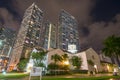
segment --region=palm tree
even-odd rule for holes
[[[116,37],[115,40],[115,49],[116,59],[118,63],[119,67],[120,65],[120,60],[119,62],[120,52],[120,37]]]
[[[72,58],[70,60],[73,66],[76,66],[76,69],[79,69],[82,63],[82,61],[80,57],[76,56],[72,56]]]
[[[63,68],[61,69],[68,70],[69,70],[69,58],[68,54],[64,53],[66,54],[64,54],[60,57],[62,57],[62,62],[63,64],[62,63]]]
[[[2,34],[3,28],[0,28],[0,36]]]
[[[54,63],[57,64],[57,62],[62,61],[62,57],[60,55],[56,54],[55,54],[51,56],[51,60],[54,60]]]
[[[111,57],[114,62],[113,57],[116,57],[117,61],[120,67],[120,63],[118,57],[119,59],[120,51],[120,37],[117,37],[113,35],[111,36],[106,39],[105,40],[103,43],[104,44],[104,48],[102,50],[103,53],[107,56]]]
[[[33,52],[32,54],[32,58],[34,61],[35,66],[45,67],[43,66],[45,66],[43,62],[46,58],[45,55],[46,57],[47,51],[45,51],[42,49],[41,49],[37,52]]]
[[[62,60],[65,61],[67,61],[69,57],[68,56],[67,54],[63,54],[62,56]]]
[[[51,60],[54,60],[55,66],[56,64],[55,69],[57,69],[57,68],[56,65],[57,67],[57,62],[61,61],[60,62],[62,61],[62,57],[60,55],[56,54],[55,54],[51,56]],[[55,70],[55,74],[56,76],[56,72]]]

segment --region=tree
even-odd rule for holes
[[[2,34],[3,28],[0,28],[0,36]]]
[[[51,60],[54,60],[54,63],[57,64],[57,62],[61,61],[60,62],[62,61],[62,57],[60,55],[56,54],[55,54],[51,56]]]
[[[60,57],[62,57],[62,64],[63,62],[62,66],[59,66],[64,70],[69,70],[69,58],[68,54],[64,54]]]
[[[55,68],[58,68],[58,65],[54,63],[50,63],[48,66],[48,69],[51,70],[55,70]]]
[[[57,66],[58,66],[57,62],[61,61],[60,62],[62,61],[62,57],[60,55],[56,54],[55,54],[51,56],[51,60],[54,60],[54,63],[55,67],[54,65],[55,70],[58,68]],[[56,71],[55,71],[55,75],[56,75]]]
[[[32,58],[34,62],[34,65],[38,67],[45,67],[44,63],[43,62],[46,58],[47,51],[45,51],[42,49],[41,49],[37,52],[33,52],[32,54]]]
[[[24,71],[27,65],[28,61],[28,59],[24,58],[22,58],[18,64],[18,68],[20,71]]]
[[[63,62],[64,61],[68,60],[68,58],[69,58],[67,54],[63,54],[62,57]]]
[[[76,66],[76,69],[80,69],[80,67],[82,63],[82,61],[80,57],[76,56],[72,56],[72,58],[70,60],[73,66]]]
[[[120,67],[120,63],[118,57],[119,59],[120,53],[120,37],[117,37],[113,35],[111,36],[109,36],[109,37],[105,39],[103,43],[104,47],[102,50],[103,53],[107,56],[112,57],[113,60],[113,57],[116,57],[117,61]]]
[[[91,60],[87,60],[88,64],[92,66],[94,66],[94,62]]]

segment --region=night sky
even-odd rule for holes
[[[80,37],[81,50],[87,49],[87,48],[91,47],[97,51],[99,52],[102,49],[103,45],[103,40],[109,36],[114,34],[115,35],[120,36],[120,0],[0,0],[0,22],[5,26],[17,31],[19,29],[22,18],[24,14],[26,8],[28,8],[34,1],[44,13],[45,20],[47,19],[53,23],[56,24],[58,23],[58,17],[61,9],[63,9],[65,10],[75,17],[78,22],[78,25]]]

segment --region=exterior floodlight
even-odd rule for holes
[[[3,71],[2,74],[5,75],[6,75],[6,71]]]
[[[76,45],[74,44],[69,44],[68,47],[68,52],[75,53],[77,52]]]
[[[2,69],[2,74],[5,75],[6,73],[5,69]]]
[[[0,46],[2,46],[2,40],[0,40]]]
[[[31,72],[32,66],[33,68],[33,63],[28,63],[27,66],[26,70],[28,73]]]
[[[64,61],[64,63],[63,61],[64,65],[69,65],[69,61]]]

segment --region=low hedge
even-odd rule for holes
[[[88,70],[71,70],[72,73],[76,73],[87,74],[88,72]]]

